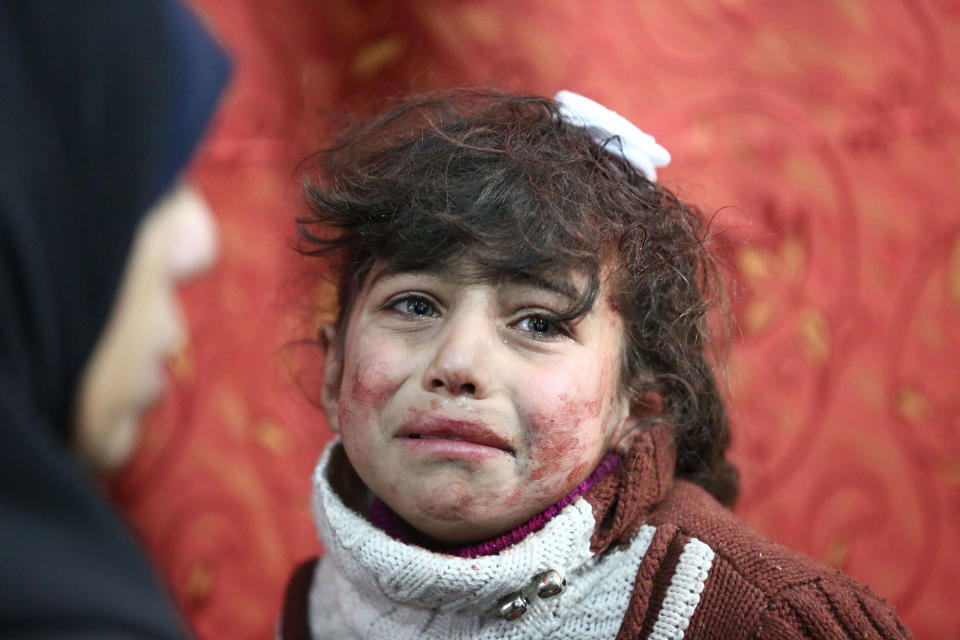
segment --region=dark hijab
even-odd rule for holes
[[[0,637],[180,638],[184,634],[163,590],[133,539],[68,453],[72,403],[79,376],[108,317],[137,225],[148,209],[173,185],[205,130],[229,72],[223,54],[188,10],[171,0],[5,0],[0,5],[0,539]]]

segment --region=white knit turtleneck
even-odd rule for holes
[[[496,555],[464,558],[437,553],[392,538],[345,505],[328,482],[327,465],[338,441],[327,446],[315,472],[313,494],[315,517],[325,553],[318,566],[310,598],[310,627],[314,639],[347,638],[431,639],[612,638],[617,634],[628,605],[638,565],[652,538],[655,528],[644,525],[629,547],[594,557],[589,546],[596,524],[590,503],[579,497],[548,522],[544,528]],[[535,576],[553,568],[567,579],[566,591],[549,599],[539,599],[530,587]],[[529,596],[529,610],[517,620],[507,621],[496,615],[497,601],[519,590]]]

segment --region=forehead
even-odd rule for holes
[[[447,263],[419,268],[406,268],[396,265],[381,263],[374,265],[364,283],[364,289],[370,289],[379,281],[391,279],[403,275],[418,275],[457,284],[487,284],[498,288],[511,287],[518,287],[543,290],[567,298],[572,302],[579,299],[590,286],[590,278],[586,273],[555,269],[549,270],[516,270],[508,272],[484,268],[471,261],[455,260]]]

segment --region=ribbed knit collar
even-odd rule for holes
[[[675,456],[671,439],[664,429],[656,427],[639,435],[611,471],[601,474],[581,496],[572,499],[538,529],[495,554],[469,558],[433,551],[395,539],[348,506],[331,483],[332,476],[342,493],[355,494],[357,489],[339,479],[353,474],[339,440],[329,443],[314,473],[313,503],[315,519],[327,559],[336,563],[361,591],[382,596],[390,601],[441,610],[453,610],[465,607],[493,608],[503,594],[529,582],[532,576],[550,569],[570,574],[612,545],[628,544],[643,523],[643,515],[664,496],[671,483]],[[590,540],[589,550],[581,541]]]

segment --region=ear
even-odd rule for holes
[[[651,416],[656,416],[662,414],[662,396],[658,390],[648,390],[639,399],[632,402],[626,397],[620,399],[621,405],[622,418],[616,423],[616,427],[611,435],[610,442],[614,444],[613,450],[624,456],[630,448],[636,435],[643,431],[643,423]]]
[[[339,418],[339,400],[342,378],[343,360],[336,337],[336,327],[332,324],[328,323],[321,326],[318,333],[318,339],[325,352],[324,359],[324,367],[323,384],[321,392],[321,401],[326,415],[329,428],[335,433],[340,433]]]

